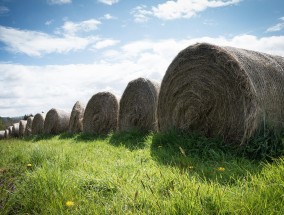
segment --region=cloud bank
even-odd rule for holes
[[[100,91],[110,91],[120,97],[128,82],[141,76],[152,79],[160,82],[168,66],[179,51],[190,45],[200,42],[208,42],[218,45],[231,46],[269,53],[284,56],[284,36],[258,37],[246,34],[247,35],[239,35],[230,38],[226,37],[210,37],[192,38],[181,40],[172,39],[160,40],[140,40],[121,45],[115,49],[110,48],[102,50],[100,60],[91,64],[48,65],[44,66],[34,66],[18,65],[7,63],[0,63],[0,79],[2,83],[0,87],[0,110],[1,116],[14,116],[45,111],[45,112],[54,107],[70,110],[77,100],[88,101],[92,95]],[[98,48],[113,42],[109,41],[98,45]]]

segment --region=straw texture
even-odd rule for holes
[[[47,112],[44,124],[44,133],[47,134],[59,134],[68,131],[69,122],[70,118],[70,113],[66,112],[67,111],[52,108],[52,109]]]
[[[43,134],[44,130],[44,128],[45,114],[43,113],[37,113],[34,117],[33,121],[32,122],[32,134],[35,135],[39,134]]]
[[[73,107],[70,118],[69,125],[69,133],[73,133],[73,134],[82,132],[83,128],[83,119],[85,110],[85,106],[82,102],[78,101],[77,101]]]
[[[5,139],[5,130],[1,130],[0,133],[0,139]]]
[[[30,136],[32,133],[32,125],[34,117],[30,116],[31,117],[28,117],[25,131],[25,136]]]
[[[12,136],[13,126],[10,126],[8,127],[9,133],[10,138]]]
[[[5,132],[4,136],[5,138],[9,138],[10,137],[10,133],[9,129],[6,129]]]
[[[19,123],[14,123],[12,127],[12,136],[15,137],[19,137]]]
[[[158,107],[159,130],[166,131],[173,129],[178,129],[187,132],[197,132],[205,135],[209,137],[221,137],[228,143],[241,144],[247,142],[247,140],[259,134],[263,128],[268,129],[279,130],[283,129],[284,115],[284,58],[247,50],[239,49],[231,47],[222,47],[203,43],[190,46],[179,53],[168,68],[161,84]]]
[[[26,120],[20,120],[19,125],[19,136],[22,137],[24,136],[26,128],[27,122]]]
[[[118,126],[119,132],[124,131],[139,130],[145,132],[153,131],[157,131],[157,115],[156,113],[158,101],[158,96],[160,85],[147,79],[142,78],[138,78],[128,83],[128,84],[121,98],[120,103],[119,117]]]
[[[116,97],[111,93],[107,92],[101,92],[96,94],[89,100],[89,101],[86,107],[83,120],[83,131],[84,133],[93,134],[106,134],[112,131],[116,131],[117,127],[118,111],[118,101]]]

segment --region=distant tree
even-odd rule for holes
[[[29,117],[34,115],[32,114],[28,114],[30,115],[27,114],[23,116],[25,117],[22,119],[27,120],[28,118]]]
[[[1,117],[0,118],[0,130],[5,130],[6,128],[6,126]]]

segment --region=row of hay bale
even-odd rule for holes
[[[158,98],[159,84],[143,78],[138,78],[138,79],[131,81],[126,88],[121,99],[119,101],[116,96],[109,92],[100,92],[91,97],[86,106],[80,101],[76,102],[72,110],[71,114],[65,111],[54,108],[48,111],[46,115],[43,113],[37,113],[34,117],[30,117],[26,120],[22,120],[11,127],[12,131],[8,133],[15,137],[20,137],[41,134],[59,134],[64,132],[75,133],[83,132],[89,134],[93,134],[102,135],[117,131],[123,131],[140,130],[145,132],[152,131],[157,131],[157,123],[156,110]]]
[[[85,106],[80,102],[76,102],[70,114],[60,110],[52,109],[45,115],[37,113],[28,127],[28,122],[21,122],[13,127],[13,132],[18,135],[48,133],[56,134],[67,131],[74,133],[81,132],[95,134],[106,134],[113,131],[128,131],[132,130],[149,131],[168,131],[174,129],[180,130],[188,133],[197,132],[208,137],[222,137],[226,142],[242,144],[252,137],[257,135],[262,129],[283,130],[284,126],[284,58],[247,50],[228,47],[221,47],[204,43],[190,46],[179,53],[169,66],[160,85],[144,78],[139,78],[130,82],[119,101],[111,92],[101,92],[94,95]]]

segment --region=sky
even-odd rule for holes
[[[284,56],[284,0],[278,0],[108,0],[0,0],[0,116],[9,117],[46,112],[52,108],[57,108],[70,111],[76,101],[80,100],[86,104],[93,95],[102,91],[110,91],[119,98],[130,80],[142,77],[157,81],[161,81],[169,65],[178,52],[185,48],[198,42],[207,42],[222,46],[231,46]]]

